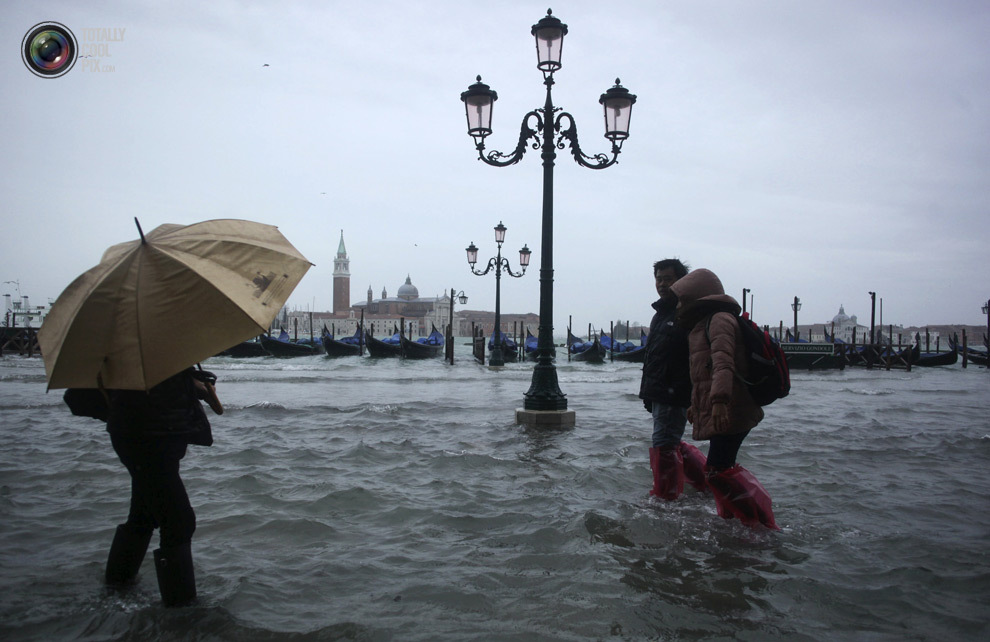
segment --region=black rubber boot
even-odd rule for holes
[[[187,543],[179,546],[157,549],[153,552],[159,588],[163,603],[167,607],[185,606],[193,602],[196,597],[195,579],[190,544]]]
[[[152,534],[152,529],[135,527],[125,524],[117,525],[115,534],[107,560],[105,579],[108,584],[119,585],[130,584],[135,580],[144,557],[147,551]]]

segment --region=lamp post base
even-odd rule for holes
[[[547,428],[551,429],[568,428],[574,427],[576,422],[576,413],[572,410],[530,410],[522,408],[517,408],[515,413],[516,423],[533,428]]]

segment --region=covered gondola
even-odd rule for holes
[[[620,342],[615,340],[603,332],[601,340],[603,346],[610,354],[611,360],[627,362],[640,363],[645,362],[647,334],[641,330],[640,344],[637,345],[630,341]]]
[[[363,353],[363,349],[365,342],[362,329],[359,325],[355,332],[352,336],[344,337],[336,340],[326,327],[323,328],[322,341],[326,357],[359,356]]]
[[[408,338],[404,336],[400,336],[401,349],[403,358],[412,359],[423,359],[434,358],[442,355],[445,342],[443,334],[433,326],[430,335],[414,340]]]
[[[400,334],[396,327],[392,336],[382,339],[378,339],[370,335],[365,335],[365,345],[370,356],[375,357],[402,357],[402,350]]]
[[[924,367],[930,367],[952,365],[958,362],[959,352],[957,347],[953,346],[951,351],[943,352],[921,352],[913,365]]]
[[[604,363],[606,352],[597,335],[593,335],[592,341],[584,341],[573,335],[568,328],[567,347],[570,359],[590,363]]]
[[[221,352],[216,356],[224,356],[238,358],[265,357],[271,355],[258,340],[248,340],[231,347]]]
[[[518,343],[508,336],[503,332],[498,332],[499,340],[502,353],[502,357],[504,361],[518,361]],[[489,353],[494,349],[495,333],[489,338],[488,347]]]
[[[288,333],[283,330],[277,338],[262,336],[259,340],[262,346],[267,352],[273,356],[283,358],[319,355],[321,351],[321,347],[314,343],[304,343],[294,342],[289,339]]]

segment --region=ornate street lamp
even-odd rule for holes
[[[451,366],[454,362],[454,353],[453,336],[454,338],[453,321],[454,304],[455,298],[462,305],[467,304],[468,298],[462,290],[458,294],[453,287],[450,292],[449,325],[449,335],[447,344],[448,356]]]
[[[990,342],[990,300],[988,300],[987,303],[982,306],[982,311],[987,317],[987,333],[985,339],[985,343]],[[990,343],[987,343],[988,350],[990,350]]]
[[[799,339],[798,320],[798,312],[801,308],[801,303],[799,298],[795,295],[794,301],[791,305],[792,309],[794,312],[794,340],[796,343]]]
[[[616,163],[623,142],[628,136],[631,111],[637,97],[617,83],[601,95],[599,101],[604,110],[605,136],[611,143],[611,158],[606,154],[585,155],[581,150],[573,117],[567,112],[558,112],[552,101],[553,73],[560,69],[563,38],[568,28],[548,10],[547,15],[531,28],[538,55],[538,68],[543,72],[546,97],[544,106],[529,112],[523,117],[517,146],[511,154],[485,150],[485,138],[492,133],[492,110],[498,94],[477,77],[477,82],[460,95],[465,107],[469,135],[473,137],[480,160],[495,167],[505,167],[521,161],[531,139],[533,149],[540,149],[544,167],[543,178],[542,231],[540,280],[540,317],[536,358],[531,387],[524,395],[524,412],[516,415],[524,423],[554,423],[561,425],[574,423],[574,411],[568,411],[566,397],[560,390],[554,364],[553,325],[553,169],[557,149],[563,149],[566,142],[574,159],[579,165],[592,169],[603,169]],[[553,421],[529,411],[556,411],[561,414]]]
[[[519,262],[522,271],[518,274],[511,271],[508,259],[501,257],[501,248],[504,241],[507,228],[501,222],[494,228],[497,247],[497,256],[489,260],[487,267],[483,272],[475,269],[478,258],[478,249],[473,242],[466,249],[468,262],[474,275],[483,276],[487,274],[494,268],[496,277],[495,323],[494,327],[492,351],[489,360],[489,366],[496,367],[504,366],[501,344],[500,307],[500,284],[501,274],[503,270],[510,276],[517,278],[523,276],[529,264],[531,252],[525,244],[520,251]]]

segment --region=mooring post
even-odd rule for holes
[[[962,328],[962,367],[967,369],[968,361],[968,341],[966,328]]]

